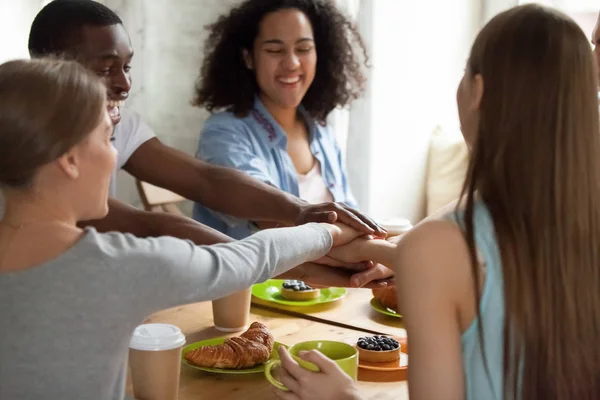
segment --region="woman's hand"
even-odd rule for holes
[[[373,238],[369,236],[363,236],[357,238],[351,242],[344,245],[333,247],[327,255],[330,258],[345,264],[355,264],[368,261],[375,263],[382,264],[392,269],[396,258],[395,254],[397,247],[398,239],[394,238],[388,241]]]
[[[332,224],[324,223],[323,226],[328,230],[332,237],[333,241],[333,247],[343,246],[351,242],[364,234],[346,225],[342,224]]]
[[[320,372],[313,372],[300,367],[298,363],[293,359],[285,348],[282,346],[278,348],[281,361],[281,371],[280,380],[290,391],[282,391],[274,388],[277,398],[284,400],[311,400],[315,399],[324,400],[358,400],[362,399],[357,390],[352,379],[334,362],[326,357],[318,351],[300,352],[299,357],[316,365],[320,370]]]

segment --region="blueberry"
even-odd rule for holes
[[[375,345],[371,344],[368,344],[367,349],[369,350],[373,350],[375,349]]]
[[[383,350],[388,351],[392,350],[392,349],[389,345],[385,344],[384,346],[383,344]]]
[[[360,341],[357,343],[359,347],[363,348],[367,347],[367,343],[363,341]]]

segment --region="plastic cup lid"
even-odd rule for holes
[[[185,336],[177,326],[166,324],[146,324],[137,326],[131,338],[129,347],[136,350],[151,351],[159,351],[175,349],[184,345],[186,341]]]
[[[390,219],[385,221],[381,224],[384,228],[388,229],[403,230],[409,230],[413,227],[410,221],[410,220],[403,218],[393,218],[395,219]]]

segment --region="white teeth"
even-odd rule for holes
[[[123,107],[125,102],[124,101],[120,101],[108,100],[107,105],[112,108],[116,107],[120,108]]]
[[[296,83],[300,81],[300,77],[295,77],[293,78],[279,78],[279,82],[280,81],[287,84],[291,84]]]

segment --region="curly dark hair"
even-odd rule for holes
[[[243,56],[243,49],[251,51],[259,30],[260,23],[266,14],[283,9],[298,9],[308,17],[312,26],[318,58],[314,80],[303,99],[302,104],[311,117],[323,125],[329,113],[338,106],[345,106],[360,96],[364,89],[365,77],[362,70],[361,61],[368,67],[368,55],[363,41],[356,26],[329,0],[247,0],[206,28],[211,32],[205,43],[204,56],[199,78],[196,83],[194,105],[205,108],[210,112],[225,108],[240,116],[246,116],[253,107],[255,95],[259,90],[254,71],[248,69]]]

